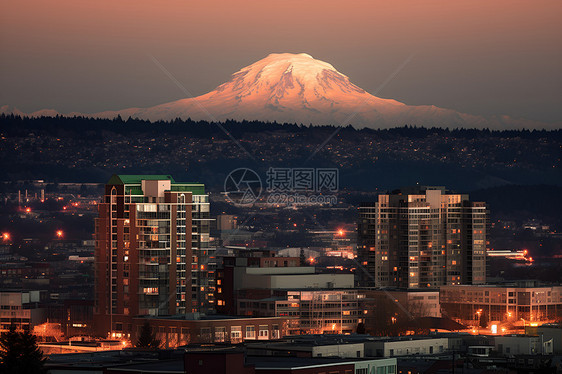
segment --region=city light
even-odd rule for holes
[[[339,229],[338,231],[338,235],[340,236],[344,236],[345,235],[345,231],[343,229]]]
[[[56,233],[56,237],[58,238],[62,238],[64,236],[64,232],[61,230],[57,230]]]
[[[26,213],[30,213],[31,212],[31,208],[29,207],[28,206],[25,210]]]
[[[6,241],[10,240],[11,236],[8,232],[4,232],[2,235],[3,240]]]

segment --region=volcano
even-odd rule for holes
[[[335,69],[331,64],[318,60],[307,54],[278,53],[270,55],[234,73],[230,80],[208,93],[198,97],[183,99],[147,108],[135,108],[97,113],[86,116],[102,118],[113,118],[119,115],[125,119],[129,117],[154,121],[161,120],[186,119],[214,121],[237,120],[255,120],[320,125],[334,125],[377,128],[387,128],[406,125],[414,125],[430,127],[453,127],[509,129],[520,128],[546,128],[546,124],[502,116],[485,117],[461,113],[451,110],[428,105],[420,106],[410,106],[395,100],[376,97],[350,82],[349,78]],[[32,116],[52,112],[43,110],[32,114]]]

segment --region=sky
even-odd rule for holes
[[[562,0],[521,1],[517,0],[394,1],[306,0],[215,1],[163,0],[1,0],[0,5],[0,105],[9,105],[26,112],[47,108],[65,112],[90,113],[134,107],[147,107],[183,98],[185,94],[161,71],[152,58],[157,59],[194,97],[208,92],[227,80],[237,70],[275,52],[307,53],[331,64],[358,86],[373,94],[404,61],[409,61],[402,70],[379,91],[376,96],[395,99],[410,105],[432,105],[478,115],[505,114],[515,117],[547,122],[560,122],[562,116]]]

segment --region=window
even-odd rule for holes
[[[249,326],[246,326],[246,339],[255,339],[255,326],[251,325],[247,325]]]
[[[242,338],[242,330],[241,326],[232,326],[231,329],[231,340],[236,341],[234,340],[238,340]]]
[[[226,338],[226,328],[224,327],[216,327],[215,330],[215,342],[225,342]]]
[[[260,325],[259,328],[259,337],[263,339],[268,339],[269,335],[269,330],[267,325]]]

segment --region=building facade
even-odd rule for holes
[[[94,317],[99,334],[110,332],[129,337],[132,329],[132,317],[140,315],[182,315],[192,313],[209,313],[214,311],[215,272],[214,249],[210,244],[209,233],[210,224],[208,196],[202,184],[178,183],[169,175],[113,175],[105,187],[105,195],[98,207],[99,215],[96,221],[95,273],[96,281]]]
[[[484,284],[486,279],[486,236],[487,212],[485,203],[469,201],[468,195],[449,193],[442,187],[416,187],[403,189],[389,194],[380,194],[376,202],[364,204],[359,208],[358,237],[358,258],[360,267],[357,271],[358,283],[364,286],[410,288],[438,287],[443,285],[466,284]]]
[[[440,300],[442,313],[467,325],[476,325],[481,317],[488,322],[493,321],[525,325],[533,323],[550,321],[562,319],[562,286],[542,286],[530,284],[520,284],[516,283],[503,285],[473,286],[468,285],[446,286],[440,288]]]
[[[214,315],[196,318],[189,316],[178,316],[133,318],[133,329],[132,340],[136,341],[140,335],[143,325],[148,322],[156,338],[160,340],[161,348],[172,348],[189,344],[222,343],[238,344],[247,341],[266,341],[280,339],[287,335],[287,318],[277,317],[254,318],[248,317],[234,317]]]
[[[277,291],[273,297],[261,298],[237,298],[239,315],[256,316],[276,316],[288,318],[288,335],[315,334],[348,334],[356,332],[357,325],[364,322],[368,312],[365,308],[365,293],[354,289],[318,289],[314,290],[297,290]]]
[[[401,306],[399,308],[408,312],[409,316],[413,318],[428,317],[441,317],[441,311],[439,297],[439,290],[433,289],[417,289],[413,290],[401,289],[368,289],[364,291],[367,298],[376,304],[378,300],[382,300],[387,299]]]
[[[33,332],[33,327],[46,322],[46,311],[42,304],[46,302],[48,296],[47,291],[12,291],[6,290],[0,292],[0,332],[7,332],[13,324],[17,330],[23,330]]]

